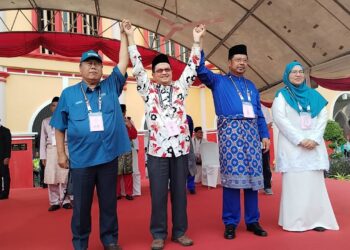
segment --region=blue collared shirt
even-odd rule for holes
[[[78,83],[63,90],[57,107],[49,124],[62,132],[67,130],[67,136],[70,164],[71,168],[84,168],[106,163],[111,161],[120,155],[131,150],[130,143],[121,110],[118,98],[122,92],[127,76],[123,76],[116,66],[111,75],[104,80],[101,81],[94,91],[87,87],[84,81]],[[87,106],[82,92],[81,85],[90,103],[93,112],[99,112],[98,102],[99,90],[102,98],[102,111],[104,131],[90,132],[90,130]]]
[[[205,67],[205,56],[203,50],[201,52],[201,59],[199,67],[197,69],[197,73],[199,80],[211,89],[214,101],[216,116],[231,116],[237,119],[244,118],[243,113],[242,102],[236,88],[237,87],[243,96],[244,101],[248,101],[248,91],[251,97],[251,101],[257,120],[259,133],[261,138],[269,138],[268,129],[261,108],[260,97],[259,93],[254,84],[249,80],[243,77],[238,77],[231,74],[223,75],[214,73]],[[231,81],[230,76],[234,82]]]

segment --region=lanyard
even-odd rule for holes
[[[287,87],[286,88],[295,101],[296,101],[300,112],[304,112],[304,111],[301,105],[298,101],[294,93]],[[308,105],[307,108],[307,112],[310,112],[311,108],[310,110],[310,105]]]
[[[81,82],[80,87],[81,85],[81,90],[83,94],[86,105],[89,113],[92,113],[92,111],[90,103],[83,89],[82,84]],[[102,108],[102,102],[101,91],[99,87],[98,94],[98,104],[99,112],[101,112]]]
[[[160,86],[158,86],[158,95],[160,103],[161,108],[164,110],[165,108],[161,93],[160,88]],[[170,104],[170,109],[172,106],[172,100],[173,86],[170,86],[169,100]]]
[[[244,98],[241,92],[234,81],[230,75],[229,77],[231,80],[240,98],[242,102],[244,102]],[[248,101],[251,102],[251,96],[249,90],[248,92],[248,88],[245,80],[243,77],[246,89],[247,97],[248,97]]]

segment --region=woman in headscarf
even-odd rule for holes
[[[328,117],[326,109],[327,101],[315,90],[307,86],[305,78],[304,69],[299,62],[293,61],[287,65],[283,77],[283,81],[286,86],[277,92],[272,108],[273,119],[279,131],[278,142],[278,148],[276,166],[277,171],[282,172],[282,192],[280,205],[279,224],[284,230],[291,231],[300,231],[313,230],[321,232],[327,229],[332,230],[337,230],[339,229],[328,195],[325,184],[324,175],[324,170],[329,170],[329,163],[328,156],[323,136]]]

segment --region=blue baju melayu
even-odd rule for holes
[[[219,142],[220,164],[220,168],[223,190],[223,221],[225,225],[233,224],[237,226],[240,220],[240,189],[244,189],[245,197],[245,220],[246,224],[258,222],[260,216],[258,206],[258,190],[264,187],[262,171],[261,138],[269,138],[268,129],[261,109],[259,92],[251,81],[242,76],[238,77],[230,73],[226,75],[215,74],[205,67],[205,57],[202,50],[201,61],[197,71],[198,76],[201,82],[211,89],[214,101],[215,111],[218,118],[217,125]],[[252,106],[256,118],[246,118],[243,114],[243,103],[247,103]]]

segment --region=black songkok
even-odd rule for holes
[[[236,54],[240,54],[247,55],[247,49],[246,45],[242,44],[239,44],[234,46],[229,49],[228,60],[231,60],[234,55]]]
[[[50,103],[57,102],[59,101],[59,97],[55,96],[52,100],[52,102]]]
[[[154,72],[155,66],[160,63],[166,63],[170,64],[170,63],[168,58],[169,57],[164,54],[158,54],[152,61],[152,72]]]

